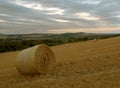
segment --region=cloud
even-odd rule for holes
[[[96,5],[101,3],[101,0],[84,0],[80,3],[85,4],[91,4]]]
[[[68,31],[70,31],[73,29],[84,29],[82,30],[88,29],[88,31],[90,31],[94,29],[99,31],[99,28],[113,28],[120,27],[120,4],[120,0],[0,0],[0,32],[16,33],[30,33],[34,32],[37,33],[50,32],[48,31],[53,30],[72,29]],[[111,29],[107,29],[108,32]]]
[[[28,8],[36,10],[45,11],[48,13],[46,14],[55,15],[63,15],[65,11],[63,10],[65,9],[61,9],[57,7],[46,7],[41,4],[33,2],[28,2],[20,0],[16,0],[15,4],[16,3],[18,5]]]
[[[29,23],[19,22],[11,22],[9,23],[18,24],[27,24]]]
[[[0,19],[0,23],[5,23],[7,21]]]
[[[71,22],[69,20],[59,19],[50,19],[57,22],[64,22],[62,23]]]
[[[74,29],[61,29],[49,30],[49,33],[72,33],[81,32],[94,33],[116,33],[120,32],[120,27],[115,27],[117,28],[95,28],[97,29],[92,28],[88,28]]]
[[[100,18],[92,16],[90,13],[85,12],[81,12],[79,13],[75,13],[74,16],[82,19],[89,20],[99,20]]]
[[[113,17],[120,18],[120,15],[117,15]]]
[[[19,18],[16,20],[20,21],[25,22],[23,21],[28,22],[42,22],[40,21],[31,19]]]
[[[10,17],[9,16],[11,15],[5,14],[0,14],[0,16]]]

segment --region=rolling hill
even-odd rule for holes
[[[0,88],[120,88],[120,37],[113,37],[115,38],[103,39],[95,41],[91,40],[82,42],[70,43],[66,45],[65,44],[51,47],[51,48],[55,54],[56,58],[56,68],[53,74],[44,75],[40,75],[28,76],[21,75],[16,71],[15,66],[15,60],[16,56],[19,52],[20,51],[15,52],[1,53],[0,56]]]
[[[116,36],[120,35],[120,34],[109,34],[95,33],[89,33],[80,32],[76,33],[69,33],[55,34],[46,34],[48,33],[40,34],[41,33],[35,34],[37,33],[29,34],[4,34],[0,33],[0,39],[4,39],[19,40],[40,40],[43,39],[41,40],[48,39],[52,39],[63,40],[67,40],[71,38],[79,38],[83,37],[96,38],[100,38],[109,37]]]

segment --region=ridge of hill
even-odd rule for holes
[[[56,34],[46,34],[48,33],[44,34],[46,33],[42,34],[37,33],[29,34],[0,34],[0,39],[13,39],[17,40],[21,39],[28,40],[33,40],[48,39],[65,39],[74,38],[87,37],[91,38],[92,37],[98,38],[103,37],[107,37],[116,36],[120,35],[120,34],[109,34],[95,33],[89,33],[80,32],[76,33],[70,33]]]

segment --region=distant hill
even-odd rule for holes
[[[0,35],[4,35],[6,34],[0,33]]]
[[[5,39],[3,38],[8,39],[13,39],[17,40],[15,39],[20,40],[18,39],[22,40],[20,39],[25,40],[37,40],[52,39],[57,39],[58,41],[58,39],[62,40],[60,39],[64,40],[72,38],[70,39],[74,38],[72,39],[76,38],[89,37],[90,39],[94,37],[95,38],[100,38],[106,36],[104,37],[108,36],[107,37],[111,36],[115,36],[119,34],[108,34],[94,33],[88,33],[80,32],[78,33],[70,33],[56,34],[46,34],[48,33],[44,34],[34,34],[36,33],[30,34],[4,34],[0,33],[0,38],[3,39],[1,38]]]
[[[10,35],[6,34],[1,34],[0,37],[0,52],[14,51],[19,50],[20,50],[30,47],[40,44],[45,44],[49,46],[53,46],[63,44],[74,42],[78,42],[90,40],[97,39],[102,39],[109,38],[113,37],[120,36],[120,34],[108,34],[92,33],[88,33],[81,32],[77,33],[71,33],[55,34],[8,34]]]

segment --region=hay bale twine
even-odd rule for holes
[[[43,44],[39,45],[23,50],[19,53],[16,59],[16,68],[18,71],[19,72],[23,74],[44,74],[49,73],[53,71],[55,67],[55,56],[53,52],[47,45],[46,45]]]

